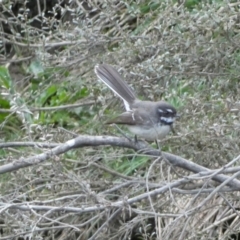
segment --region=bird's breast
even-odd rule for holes
[[[140,126],[134,125],[128,126],[130,132],[131,132],[141,138],[143,138],[150,141],[153,141],[157,139],[162,139],[169,133],[171,129],[170,125],[166,125],[158,124],[154,126]]]

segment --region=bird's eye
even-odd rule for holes
[[[172,114],[172,112],[166,111],[166,115],[168,116]]]

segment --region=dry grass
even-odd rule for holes
[[[164,99],[174,104],[182,116],[175,126],[176,132],[161,143],[162,149],[183,157],[210,169],[220,168],[238,156],[240,148],[239,101],[240,92],[239,81],[240,66],[239,5],[235,3],[217,2],[197,5],[192,8],[165,0],[160,4],[150,5],[149,1],[102,1],[102,5],[93,0],[88,2],[89,10],[82,1],[73,1],[66,13],[67,7],[62,7],[63,19],[42,19],[47,26],[56,26],[51,31],[39,30],[24,21],[18,21],[25,33],[21,36],[16,34],[16,19],[12,18],[9,24],[14,34],[2,34],[2,39],[5,43],[0,60],[7,67],[14,82],[14,92],[1,88],[2,93],[7,93],[13,107],[23,103],[26,109],[51,106],[53,99],[51,94],[44,100],[50,86],[58,85],[65,89],[66,98],[57,100],[54,104],[59,105],[97,100],[94,105],[61,111],[59,115],[51,111],[45,111],[43,117],[38,110],[33,112],[33,116],[16,112],[14,122],[9,118],[2,122],[0,132],[2,141],[40,141],[61,143],[72,138],[71,134],[58,130],[60,126],[79,134],[102,135],[121,134],[112,127],[107,128],[100,122],[121,110],[108,89],[97,81],[93,68],[97,63],[104,62],[116,66],[129,84],[133,86],[139,98],[153,100]],[[135,197],[141,194],[190,176],[189,172],[170,165],[165,161],[160,162],[125,149],[104,147],[88,147],[68,152],[41,164],[1,175],[1,219],[2,239],[26,237],[34,239],[68,239],[227,239],[239,233],[239,193],[228,189],[222,192],[212,193],[217,186],[207,178],[194,178],[187,184],[153,197],[146,198],[131,205],[126,204],[120,207],[113,207],[114,203]],[[8,210],[8,206],[20,206],[20,203],[33,205],[84,209],[92,206],[105,205],[105,210],[82,213],[67,211],[39,210],[23,211],[17,207]],[[43,152],[40,148],[9,148],[0,150],[1,164]],[[80,101],[76,99],[75,94],[80,88],[83,92]],[[7,11],[12,14],[6,4],[5,9],[0,16],[4,20]],[[41,64],[34,70],[28,67],[34,63]],[[10,42],[14,50],[12,54],[7,53]],[[40,76],[33,76],[38,69],[43,69]],[[37,80],[37,89],[32,89],[32,83]]]

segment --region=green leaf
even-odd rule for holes
[[[34,77],[38,77],[40,73],[41,74],[44,73],[44,69],[42,65],[41,66],[41,62],[37,60],[36,60],[32,62],[31,61],[30,67],[29,65],[28,71],[34,75]]]
[[[155,11],[160,5],[160,3],[157,3],[153,2],[151,3],[145,4],[140,7],[140,9],[141,13],[145,14],[149,12],[150,11]]]
[[[0,85],[5,87],[6,88],[10,90],[12,90],[12,80],[9,73],[7,68],[3,66],[0,66]]]
[[[38,103],[39,101],[41,106],[42,106],[46,104],[48,100],[49,102],[50,100],[50,99],[55,93],[56,95],[57,90],[57,86],[55,85],[53,85],[49,87],[46,91],[42,93],[40,98],[38,99]]]
[[[7,100],[0,97],[0,108],[6,109],[10,109],[10,102]]]

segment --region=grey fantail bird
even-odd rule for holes
[[[116,94],[123,100],[125,107],[126,111],[121,114],[115,118],[106,122],[109,124],[115,123],[116,124],[121,124],[127,126],[130,131],[139,137],[149,141],[153,141],[164,138],[170,131],[175,120],[177,116],[176,110],[173,106],[166,102],[162,101],[155,102],[151,101],[142,101],[136,98],[135,94],[119,74],[118,71],[111,66],[106,64],[100,64],[95,66],[95,72],[99,79],[103,82]]]

